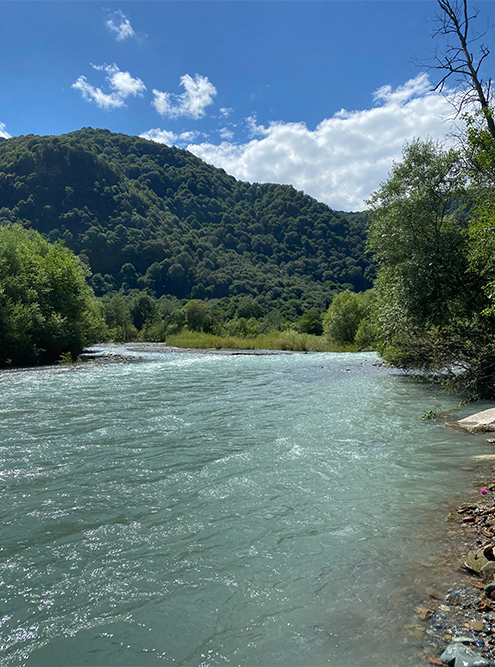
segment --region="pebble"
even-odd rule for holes
[[[484,630],[485,626],[485,624],[481,621],[473,621],[471,624],[471,629],[475,632],[481,632]]]

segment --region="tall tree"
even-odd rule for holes
[[[453,300],[457,301],[462,293],[467,267],[465,229],[467,225],[460,209],[455,206],[456,199],[462,192],[464,178],[458,153],[452,150],[446,151],[431,141],[424,142],[417,140],[405,146],[402,162],[394,165],[389,179],[372,196],[369,201],[372,222],[369,232],[368,246],[380,264],[379,281],[388,291],[393,284],[396,295],[408,317],[418,324],[441,324],[450,314]]]

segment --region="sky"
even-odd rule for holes
[[[290,184],[337,210],[364,210],[366,198],[386,179],[394,161],[400,160],[404,143],[420,137],[449,141],[452,131],[452,107],[449,101],[454,84],[442,95],[431,91],[439,75],[422,64],[446,44],[432,37],[437,0],[140,0],[136,2],[85,0],[0,0],[0,137],[31,134],[58,135],[90,126],[142,137],[186,149],[202,159],[245,181]],[[477,2],[480,13],[475,25],[489,46],[495,35],[488,23],[495,5],[492,0]],[[495,48],[486,61],[486,73],[494,72]]]

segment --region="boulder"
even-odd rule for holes
[[[456,667],[490,667],[490,662],[478,653],[467,647],[459,643],[449,645],[439,659],[445,664]]]
[[[491,431],[495,431],[495,407],[475,414],[455,422],[448,422],[446,425],[466,431],[470,433],[477,433]]]

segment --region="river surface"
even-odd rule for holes
[[[407,664],[416,649],[405,632],[431,566],[439,559],[437,533],[445,530],[445,503],[455,502],[458,494],[473,486],[473,472],[461,469],[489,448],[483,438],[456,433],[436,421],[423,421],[420,415],[438,405],[447,410],[456,400],[377,365],[374,353],[241,355],[169,352],[154,346],[104,347],[98,351],[119,351],[136,361],[0,372],[0,487],[1,491],[0,592],[0,665],[5,666],[114,666],[183,665],[380,667]],[[490,406],[482,404],[461,409],[458,418]]]

